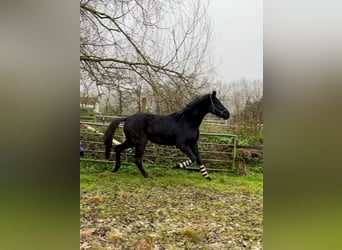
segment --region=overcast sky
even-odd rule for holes
[[[214,43],[214,52],[215,62],[219,64],[216,70],[218,74],[217,78],[226,82],[240,79],[243,77],[249,80],[263,80],[263,4],[262,0],[211,0],[209,6],[209,13],[212,19]]]

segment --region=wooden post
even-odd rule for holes
[[[148,98],[144,97],[142,99],[142,112],[146,112],[147,108],[147,99]]]

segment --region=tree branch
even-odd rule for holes
[[[180,77],[182,77],[184,76],[180,73],[176,71],[169,69],[165,68],[162,66],[160,66],[152,64],[148,64],[141,62],[132,62],[124,60],[122,60],[114,58],[101,58],[97,57],[83,56],[81,54],[80,59],[81,61],[100,62],[114,62],[128,65],[133,66],[147,66],[151,67],[154,71],[157,70],[162,71],[166,73],[171,73],[176,75]]]

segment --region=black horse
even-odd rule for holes
[[[216,93],[214,90],[212,93],[203,96],[196,99],[187,105],[184,109],[169,115],[159,115],[143,113],[138,113],[126,118],[119,118],[112,121],[105,132],[105,153],[106,159],[109,159],[112,142],[115,131],[121,122],[125,121],[124,128],[126,139],[123,143],[115,147],[116,159],[115,167],[112,169],[112,173],[118,171],[121,165],[120,158],[121,152],[129,148],[135,147],[135,163],[145,178],[149,175],[144,169],[142,165],[142,158],[148,140],[154,143],[171,146],[175,146],[190,158],[190,159],[175,166],[183,169],[195,162],[200,166],[200,171],[206,179],[211,180],[199,155],[198,145],[199,131],[199,127],[206,114],[211,113],[223,119],[228,119],[230,114],[228,111],[216,97]]]

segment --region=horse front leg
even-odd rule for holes
[[[195,160],[192,160],[190,159],[183,162],[180,162],[175,165],[174,168],[180,168],[185,169],[185,168],[190,166]]]
[[[196,161],[196,157],[192,150],[191,150],[190,146],[183,144],[181,145],[177,145],[177,148],[181,150],[184,154],[188,156],[190,159],[183,162],[178,163],[173,167],[176,168],[180,168],[184,169],[189,166],[194,162]]]
[[[199,165],[200,171],[203,177],[207,179],[208,180],[212,180],[212,179],[211,175],[210,177],[203,163],[199,154],[198,146],[197,142],[192,148],[192,150],[194,154],[196,157],[196,163]]]

